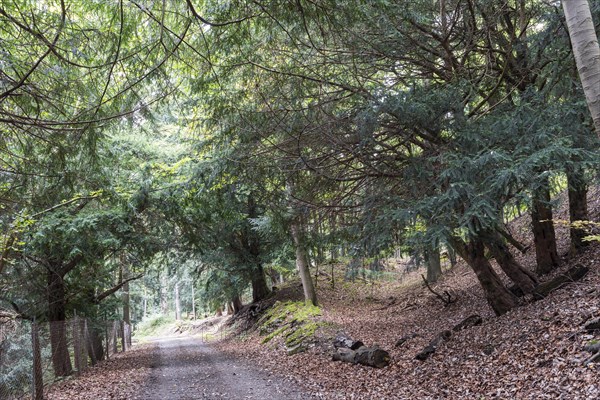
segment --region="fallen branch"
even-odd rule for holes
[[[421,274],[421,276],[426,286],[429,290],[432,293],[440,299],[441,299],[443,303],[447,306],[455,302],[456,302],[457,299],[452,297],[450,293],[446,290],[445,289],[444,294],[448,297],[446,298],[445,298],[441,295],[432,289],[427,280],[423,274]]]
[[[590,268],[578,264],[551,280],[538,285],[532,294],[534,300],[540,300],[548,296],[551,292],[560,288],[568,284],[579,280],[586,276]]]
[[[438,334],[422,351],[415,356],[415,359],[422,361],[426,360],[428,357],[436,351],[438,346],[444,341],[450,339],[452,334],[450,330],[445,330]]]

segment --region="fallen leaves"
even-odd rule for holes
[[[139,388],[149,377],[154,360],[156,350],[154,345],[135,346],[132,350],[112,357],[87,370],[81,376],[50,386],[45,394],[45,399],[50,400],[125,400],[133,398]]]

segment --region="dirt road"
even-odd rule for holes
[[[159,347],[151,378],[134,399],[139,400],[181,400],[204,399],[226,399],[230,400],[245,399],[289,400],[300,400],[313,398],[295,389],[291,384],[273,376],[247,363],[243,360],[236,360],[219,353],[210,346],[199,339],[188,337],[181,338],[165,338],[156,340]]]

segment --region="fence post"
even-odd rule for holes
[[[74,317],[72,321],[72,333],[73,337],[74,357],[74,361],[78,376],[82,372],[81,347],[79,320],[77,317]]]
[[[38,333],[38,327],[35,318],[31,326],[32,336],[33,366],[32,383],[32,400],[43,400],[43,377],[41,359],[41,352]]]

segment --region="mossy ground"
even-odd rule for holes
[[[293,348],[306,347],[313,339],[315,333],[324,323],[317,318],[321,315],[321,309],[315,306],[306,304],[302,302],[276,302],[270,310],[263,316],[259,322],[259,333],[264,336],[263,343],[269,342],[276,337],[280,337],[285,345],[288,349]]]

